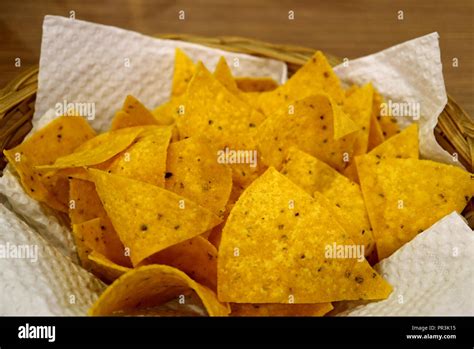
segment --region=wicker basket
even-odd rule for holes
[[[2,150],[11,148],[20,143],[31,128],[31,121],[34,110],[34,103],[36,95],[38,67],[36,66],[28,69],[7,84],[0,92],[0,141]],[[161,38],[186,41],[220,49],[276,59],[286,62],[290,76],[313,55],[316,49],[289,45],[277,45],[251,39],[236,37],[216,37],[210,38],[191,35],[165,34],[167,35],[156,35]],[[474,167],[474,122],[467,114],[452,98],[448,96],[448,103],[439,118],[435,131],[435,136],[442,147],[451,153],[457,153],[460,161],[471,173]],[[474,219],[473,199],[463,213],[473,227]],[[339,59],[327,53],[328,60],[333,66],[340,63]],[[5,161],[2,157],[0,164],[0,171],[5,165]]]

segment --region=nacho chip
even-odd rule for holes
[[[359,129],[354,146],[354,155],[366,154],[368,146],[370,123],[372,112],[374,89],[370,83],[361,87],[357,87],[345,100],[343,109],[359,127]]]
[[[95,184],[89,181],[75,178],[70,178],[69,205],[69,215],[72,224],[78,224],[99,217],[107,217],[105,210],[95,189]]]
[[[355,132],[336,140],[334,132],[334,119],[346,119],[339,124],[354,124],[347,115],[329,98],[325,95],[314,95],[294,103],[294,113],[292,114],[287,110],[269,117],[258,129],[258,145],[262,160],[266,165],[279,168],[285,158],[290,147],[294,146],[324,161],[333,167],[340,170],[346,166],[345,158],[349,160],[352,154],[355,137]]]
[[[415,122],[400,133],[395,135],[370,151],[368,154],[376,157],[380,159],[389,158],[413,158],[417,159],[419,155],[418,126]],[[344,175],[353,181],[359,183],[359,180],[357,170],[356,163],[354,160],[346,169],[342,170]]]
[[[232,75],[232,73],[224,57],[221,56],[213,74],[216,79],[228,90],[232,93],[237,96],[241,93],[237,86],[237,85]]]
[[[344,92],[341,86],[338,78],[333,71],[322,52],[317,51],[312,58],[293,75],[287,82],[276,89],[270,92],[263,93],[260,98],[260,108],[266,116],[270,116],[274,113],[283,109],[288,109],[288,105],[297,100],[305,98],[311,95],[326,93],[338,104],[342,104],[344,97]]]
[[[95,251],[101,254],[106,258],[115,263],[127,267],[131,266],[129,258],[125,254],[124,247],[110,221],[107,217],[100,217],[102,218],[97,218],[77,224],[73,224],[73,231],[80,260],[84,263],[86,268],[89,264],[88,257],[91,251]]]
[[[166,189],[188,198],[218,215],[222,216],[232,188],[232,174],[230,168],[226,165],[217,163],[217,150],[210,145],[208,140],[200,136],[196,136],[171,144],[168,151],[166,179]]]
[[[174,123],[177,117],[185,111],[185,102],[186,98],[185,94],[180,96],[174,97],[167,102],[159,106],[152,111],[153,116],[158,119],[162,121],[162,123],[166,125],[170,125]]]
[[[257,132],[257,126],[263,121],[264,116],[239,99],[231,93],[211,75],[203,65],[199,64],[195,75],[188,88],[185,113],[176,120],[181,139],[198,135],[204,135],[210,139],[216,147],[223,151],[226,147],[234,151],[244,151],[248,153],[256,151],[255,139]],[[249,183],[258,176],[260,170],[259,166],[252,167],[247,163],[240,163],[231,164],[234,180],[240,183]]]
[[[376,273],[362,256],[339,258],[339,254],[329,255],[334,246],[355,246],[327,209],[303,190],[273,168],[269,168],[263,175],[252,183],[241,196],[232,210],[223,231],[218,260],[218,300],[239,303],[321,303],[341,300],[362,299],[384,299],[391,293],[391,286]]]
[[[372,101],[373,101],[371,117],[369,136],[368,145],[368,151],[374,148],[380,144],[384,142],[385,138],[381,127],[377,119],[380,112],[381,97],[374,88]]]
[[[175,61],[173,78],[172,85],[171,97],[179,96],[185,93],[188,85],[195,72],[195,66],[192,60],[180,49],[176,47],[175,54]]]
[[[174,267],[184,272],[194,280],[214,291],[217,289],[217,250],[209,241],[200,236],[198,236],[169,247],[146,259],[140,263],[140,265],[161,264]]]
[[[46,203],[47,205],[60,211],[67,212],[67,203],[68,191],[67,180],[54,177],[52,173],[48,173],[35,169],[34,166],[52,164],[57,158],[71,153],[80,145],[95,136],[95,133],[84,118],[79,116],[63,116],[57,118],[25,140],[19,145],[9,150],[4,151],[6,158],[16,171],[20,177],[22,185],[26,193],[36,200]]]
[[[137,141],[124,151],[108,166],[107,171],[110,173],[128,177],[162,187],[165,185],[165,179],[167,150],[171,136],[171,127],[153,127],[144,132],[138,137]]]
[[[283,174],[311,195],[317,192],[321,193],[330,203],[330,209],[332,213],[354,242],[364,246],[364,252],[365,256],[369,256],[375,246],[371,228],[366,210],[365,205],[360,187],[323,162],[297,149],[291,148],[281,172]],[[318,198],[320,202],[324,200]]]
[[[90,269],[92,273],[98,277],[105,282],[111,283],[127,272],[131,270],[130,268],[119,265],[111,261],[101,254],[95,251],[91,251],[88,256]]]
[[[118,111],[112,121],[111,130],[114,130],[136,126],[155,125],[160,124],[150,111],[139,101],[135,97],[128,95],[125,100],[123,105],[122,110]]]
[[[237,86],[240,91],[245,92],[263,92],[275,90],[278,86],[278,83],[270,77],[236,77],[235,80]]]
[[[38,166],[39,169],[58,169],[96,165],[106,161],[110,159],[128,147],[147,127],[138,126],[140,127],[134,127],[116,130],[103,133],[95,137],[84,143],[72,153],[59,158],[51,165]]]
[[[231,316],[241,316],[250,317],[265,316],[263,317],[272,316],[322,316],[333,309],[332,303],[308,304],[247,304],[231,303]]]
[[[130,248],[130,257],[134,266],[138,264],[144,259],[168,247],[203,233],[220,223],[220,219],[208,210],[183,197],[154,185],[107,173],[103,171],[91,169],[89,173],[96,186],[100,198],[121,240],[125,246]]]
[[[189,278],[186,274],[172,267],[161,265],[151,265],[137,268],[126,273],[109,286],[89,311],[89,315],[95,316],[118,315],[142,308],[144,311],[155,306],[160,305],[185,294],[191,289],[199,296],[205,308],[210,316],[225,316],[229,314],[230,310],[228,305],[220,303],[212,291]]]
[[[382,113],[382,106],[385,101],[383,97],[374,89],[374,107],[376,111],[376,119],[380,126],[380,128],[385,139],[387,139],[400,132],[400,128],[396,118],[392,116],[388,113]]]
[[[390,158],[380,159],[375,156],[366,155],[356,158],[357,167],[364,197],[377,246],[377,251],[380,259],[386,258],[403,245],[411,240],[419,233],[428,228],[441,218],[454,211],[460,213],[469,201],[474,192],[473,175],[457,167],[425,160],[411,159],[398,159]]]

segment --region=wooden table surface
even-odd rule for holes
[[[276,43],[295,44],[316,48],[343,57],[354,58],[374,52],[409,39],[435,31],[439,32],[445,82],[449,93],[470,115],[474,116],[474,79],[473,0],[446,0],[442,1],[410,0],[294,1],[247,0],[233,1],[202,0],[198,1],[142,0],[108,0],[102,1],[80,0],[51,1],[27,0],[0,0],[0,89],[20,71],[33,64],[37,64],[39,59],[43,16],[50,14],[67,16],[74,10],[76,18],[138,31],[146,34],[161,33],[188,33],[207,36],[228,35],[251,37]],[[180,10],[185,10],[186,19],[182,21],[177,18]],[[21,58],[23,65],[18,69],[14,64],[17,57]],[[288,13],[291,9],[295,15],[294,21],[288,20]],[[398,20],[398,11],[403,11],[404,20]],[[453,58],[458,60],[458,67],[453,67]]]

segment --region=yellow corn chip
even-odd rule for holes
[[[224,57],[221,56],[216,67],[213,75],[224,87],[232,93],[238,96],[241,93],[237,86],[237,85],[233,77],[229,67]]]
[[[356,157],[356,162],[366,206],[376,242],[378,255],[380,259],[386,258],[407,242],[413,239],[416,235],[429,227],[443,217],[454,211],[461,212],[474,193],[473,175],[459,168],[449,165],[434,162],[427,160],[386,158],[381,160],[375,156]]]
[[[119,265],[111,261],[101,254],[95,251],[91,251],[88,256],[90,269],[92,273],[98,277],[105,282],[111,283],[127,272],[131,270],[130,268]]]
[[[362,299],[384,299],[391,293],[391,286],[372,269],[363,256],[357,253],[340,255],[339,251],[354,247],[354,243],[326,208],[300,188],[273,168],[269,169],[249,186],[239,199],[232,210],[224,228],[219,249],[218,268],[218,300],[239,303],[321,303],[341,300]]]
[[[239,90],[243,92],[263,92],[275,90],[278,86],[278,83],[270,77],[257,77],[259,78],[251,77],[235,77],[235,81]]]
[[[294,103],[294,108],[269,117],[258,129],[258,144],[262,160],[266,165],[279,168],[290,147],[294,146],[324,161],[339,170],[343,169],[351,157],[356,133],[353,133],[339,139],[335,139],[335,119],[346,120],[338,124],[354,124],[331,99],[324,95],[314,95]]]
[[[385,138],[381,127],[377,119],[379,115],[380,111],[381,97],[374,88],[373,95],[373,101],[370,126],[368,145],[368,151],[374,148],[380,144],[384,142]]]
[[[329,202],[332,213],[338,220],[341,225],[346,231],[354,242],[364,246],[364,252],[365,256],[369,256],[374,247],[374,240],[365,205],[360,187],[323,162],[299,150],[292,148],[289,153],[281,172],[311,195],[317,192],[321,193]],[[318,198],[321,203],[324,200]]]
[[[138,310],[142,308],[145,313],[147,308],[151,308],[160,305],[185,294],[191,289],[199,296],[207,312],[211,316],[225,316],[229,314],[230,310],[228,305],[220,303],[212,291],[189,278],[186,274],[172,267],[161,265],[152,265],[136,268],[126,273],[109,286],[89,311],[89,315],[95,316],[116,315]]]
[[[97,217],[107,217],[105,210],[95,189],[94,183],[85,180],[74,178],[70,178],[69,205],[69,215],[72,224],[79,224],[93,219]]]
[[[108,166],[107,171],[110,173],[128,177],[162,187],[165,185],[165,179],[167,150],[171,136],[171,127],[154,127],[144,132],[137,140],[137,141],[124,151]]]
[[[128,95],[125,100],[123,106],[122,110],[118,111],[112,121],[111,130],[114,130],[136,126],[152,125],[156,125],[160,124],[150,111],[139,101],[135,97]]]
[[[96,186],[98,194],[121,240],[130,250],[130,257],[134,266],[138,264],[144,259],[168,247],[201,234],[220,223],[220,219],[209,211],[191,201],[164,189],[150,184],[111,174],[90,168],[89,173]]]
[[[325,93],[329,95],[337,104],[342,104],[344,96],[344,92],[341,86],[338,78],[333,71],[322,52],[317,51],[311,59],[302,67],[284,84],[270,92],[263,93],[260,98],[260,108],[266,116],[270,116],[274,113],[283,109],[288,109],[288,105],[297,100],[302,99],[311,95]]]
[[[397,121],[395,117],[391,116],[388,110],[384,113],[382,113],[382,107],[385,102],[383,97],[374,89],[374,107],[376,111],[376,118],[381,130],[382,130],[382,134],[385,139],[389,138],[396,134],[400,132],[400,129]]]
[[[176,47],[175,54],[175,60],[174,73],[173,77],[172,86],[171,97],[176,97],[181,95],[185,93],[189,82],[194,74],[196,69],[194,64],[192,60],[180,49]]]

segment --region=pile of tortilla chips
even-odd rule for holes
[[[182,50],[177,50],[170,100],[150,111],[134,97],[128,96],[113,120],[109,131],[97,135],[82,116],[61,116],[12,149],[5,151],[5,156],[18,175],[25,191],[33,198],[52,209],[68,214],[81,265],[110,285],[89,311],[92,315],[321,316],[333,310],[333,303],[348,300],[380,300],[389,297],[393,289],[371,266],[389,256],[439,219],[453,211],[461,212],[473,195],[472,174],[453,166],[418,159],[418,129],[416,122],[402,131],[391,115],[380,115],[382,98],[371,84],[344,89],[322,53],[318,52],[281,87],[270,78],[234,77],[223,57],[212,74],[201,62],[193,62]]]

